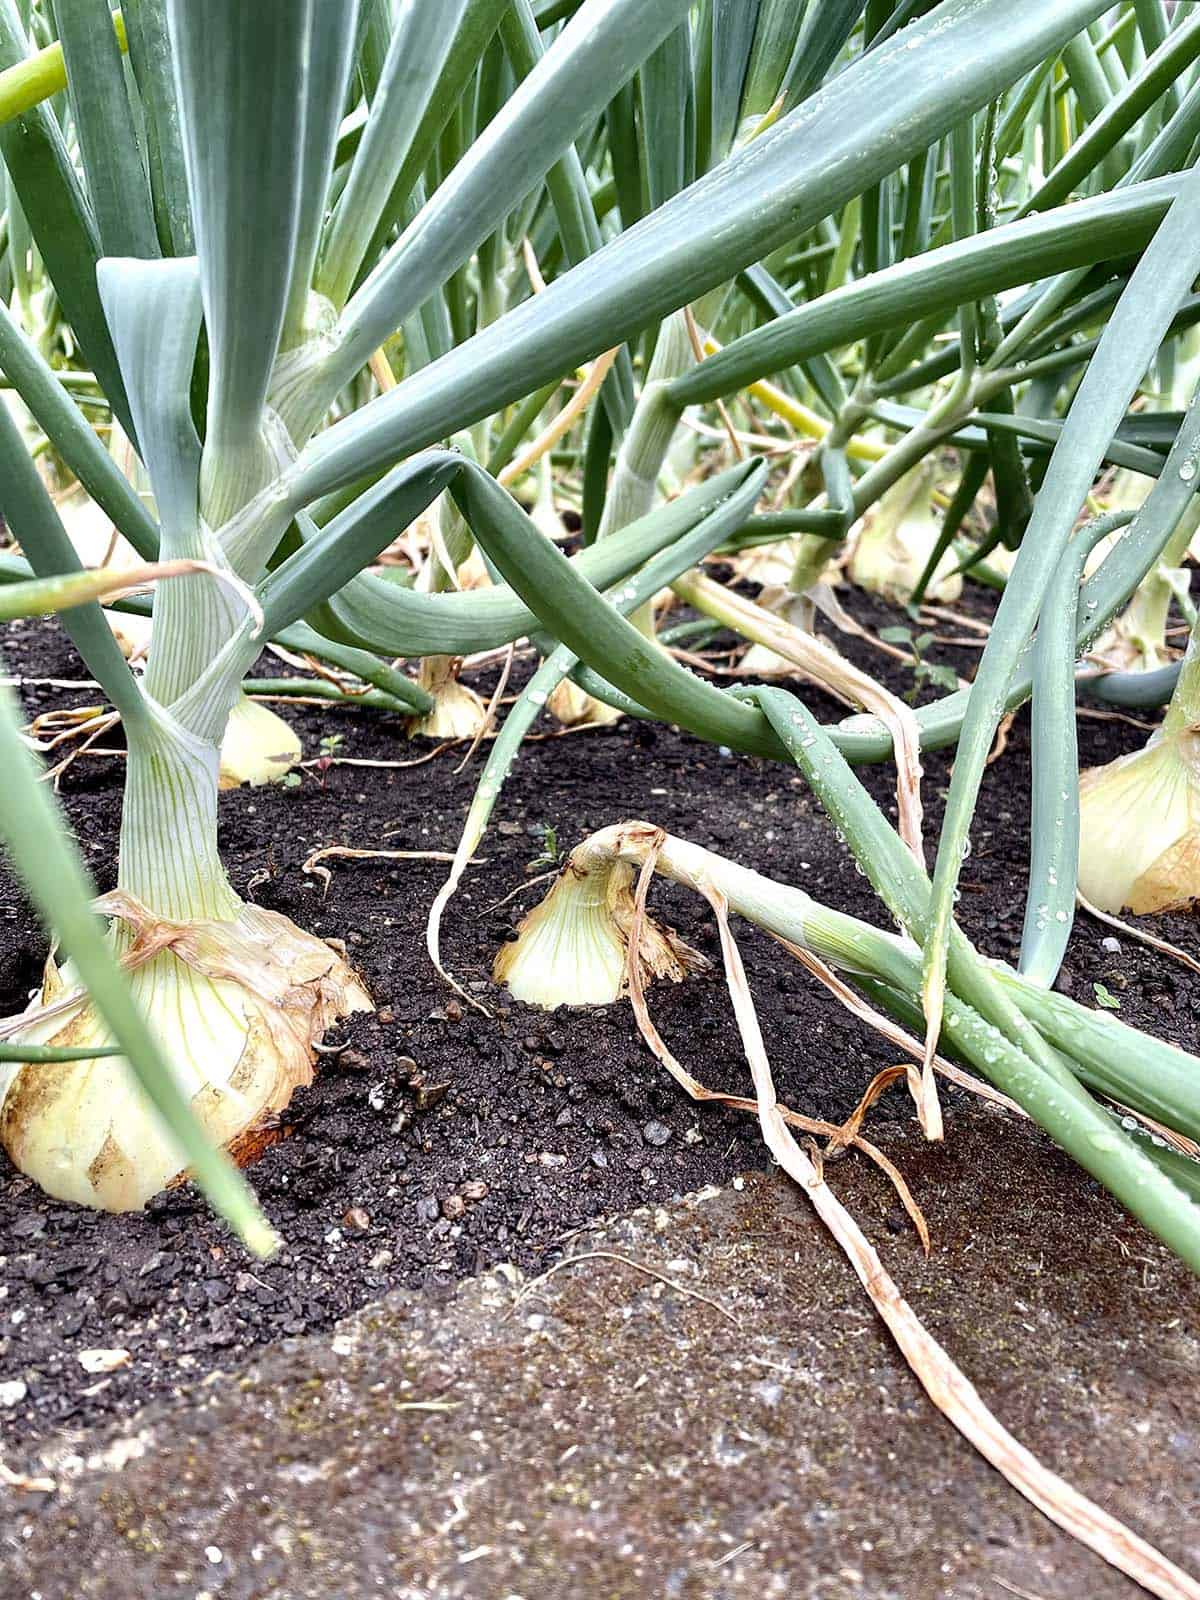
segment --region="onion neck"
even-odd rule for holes
[[[130,730],[120,841],[118,885],[164,919],[184,922],[198,919],[233,920],[243,908],[221,865],[217,842],[217,813],[219,746],[189,734],[160,711],[143,730]]]
[[[1200,731],[1200,642],[1193,633],[1162,727],[1163,737],[1171,737],[1189,731]]]

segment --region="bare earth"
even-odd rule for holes
[[[533,1285],[505,1267],[463,1284],[449,1300],[400,1292],[322,1336],[292,1341],[118,1427],[58,1438],[21,1466],[56,1478],[57,1493],[13,1496],[3,1533],[4,1600],[124,1600],[185,1594],[191,1600],[350,1600],[379,1595],[497,1600],[717,1600],[736,1595],[821,1600],[994,1600],[1021,1593],[1043,1600],[1109,1600],[1141,1592],[1030,1509],[933,1411],[800,1193],[780,1177],[760,1177],[612,1223],[572,1242],[574,1254],[602,1251]],[[873,1237],[908,1297],[1000,1416],[1044,1460],[1194,1573],[1200,1569],[1200,1285],[1036,1133],[1005,1120],[1003,1160],[995,1155],[996,1113],[977,1105],[957,1110],[942,1150],[924,1148],[912,1134],[890,1145],[927,1212],[936,1245],[926,1264],[880,1180],[855,1159],[831,1168],[830,1179]]]

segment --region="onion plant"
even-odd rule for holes
[[[1096,1063],[1113,1052],[1079,1045],[1090,1024],[1063,1025],[1060,1002],[1048,994],[1073,921],[1078,874],[1079,786],[1073,726],[1075,659],[1179,540],[1196,481],[1196,412],[1166,413],[1155,426],[1129,404],[1195,314],[1189,292],[1200,264],[1189,214],[1199,192],[1189,158],[1199,130],[1186,88],[1200,43],[1194,20],[1181,13],[1161,39],[1140,7],[1144,58],[1092,107],[1081,84],[1096,85],[1097,34],[1076,31],[1066,55],[1080,132],[1045,179],[1029,164],[1004,163],[1040,96],[1058,138],[1059,102],[1040,63],[994,111],[975,121],[967,114],[878,185],[864,159],[858,188],[824,193],[838,267],[837,208],[859,276],[821,290],[806,262],[792,293],[746,274],[747,297],[768,318],[662,386],[647,385],[631,435],[654,439],[637,460],[642,481],[663,469],[672,416],[779,378],[827,419],[820,428],[827,506],[857,518],[944,444],[962,451],[962,477],[919,588],[956,537],[990,470],[996,530],[966,559],[969,566],[1002,540],[1019,548],[975,684],[918,712],[924,746],[959,745],[947,816],[932,883],[899,892],[884,859],[894,859],[894,838],[840,761],[881,759],[890,743],[867,718],[795,739],[791,728],[811,722],[802,706],[719,692],[660,655],[574,579],[551,550],[489,545],[494,563],[539,613],[547,633],[590,668],[580,680],[634,712],[666,718],[727,746],[798,761],[908,937],[905,978],[884,975],[868,936],[842,963],[876,988],[890,1010],[924,1011],[927,1067],[944,1028],[984,1074],[1006,1084],[1043,1124],[1192,1262],[1199,1261],[1194,1169],[1153,1135],[1140,1139],[1095,1106],[1094,1089],[1194,1139],[1184,1059],[1169,1074],[1145,1040],[1122,1042],[1121,1083],[1095,1077]],[[951,916],[978,783],[999,717],[1034,691],[1035,705],[1034,849],[1020,980],[969,956]],[[581,887],[588,871],[565,875],[554,897],[567,909],[537,914],[525,945],[504,952],[500,970],[541,1003],[578,993],[579,974],[546,955],[596,947],[596,982],[608,992],[616,949],[606,887]],[[739,157],[768,178],[772,142],[814,140],[813,181],[833,188],[838,129],[821,119],[888,62],[890,94],[903,98],[907,80],[870,33],[891,8],[868,6],[865,31],[840,71]],[[1151,482],[1143,504],[1108,528],[1075,529],[1103,462],[1136,468]],[[1190,764],[1179,762],[1179,798],[1151,852],[1182,902],[1193,896],[1180,864],[1192,849]],[[671,203],[609,246],[609,260],[665,234]],[[931,20],[898,33],[916,74],[939,36]],[[1080,548],[1129,524],[1082,586]],[[719,190],[703,180],[675,205],[697,223]],[[1172,752],[1192,719],[1178,699],[1159,745]],[[881,451],[864,448],[863,430],[881,423],[895,439]],[[1129,814],[1115,808],[1102,844],[1112,854]],[[958,1026],[965,1004],[981,1021],[971,1049]],[[1155,209],[1127,235],[1124,225],[1146,201]],[[710,288],[697,269],[688,285],[698,297]],[[1060,207],[1074,185],[1090,197]],[[797,225],[796,256],[812,246]]]
[[[220,744],[243,677],[263,644],[319,610],[471,463],[443,450],[400,462],[320,520],[309,509],[320,494],[363,479],[371,461],[315,482],[303,449],[380,344],[484,241],[511,204],[496,174],[524,189],[539,180],[685,9],[592,2],[557,42],[557,72],[533,68],[429,204],[389,249],[370,255],[373,237],[411,210],[459,89],[474,78],[505,7],[474,2],[403,17],[376,76],[355,6],[325,0],[245,6],[136,5],[130,10],[133,98],[106,5],[70,0],[54,9],[67,71],[68,106],[38,105],[7,125],[2,142],[12,184],[81,353],[147,470],[156,516],[151,519],[16,320],[5,323],[6,374],[63,458],[134,546],[193,569],[157,593],[146,672],[133,676],[94,606],[73,610],[66,626],[123,722],[128,752],[117,889],[102,901],[137,1003],[169,1050],[173,1080],[211,1138],[238,1151],[256,1146],[272,1116],[311,1075],[314,1046],[333,1019],[370,1004],[364,987],[334,948],[236,895],[219,860],[215,835]],[[73,948],[67,966],[49,965],[43,993],[18,1033],[35,1057],[47,1043],[84,1059],[12,1062],[3,1079],[3,1136],[11,1158],[57,1196],[118,1209],[138,1205],[181,1172],[189,1150],[138,1095],[124,1059],[108,1054],[109,1020],[79,981],[86,967]],[[68,573],[78,562],[12,417],[0,414],[4,512],[29,567],[41,575]],[[532,618],[503,588],[480,597],[407,594],[384,587],[394,624],[407,612],[418,649],[456,647],[463,633],[490,645],[521,634]],[[709,496],[598,550],[588,573],[609,583],[705,515]],[[334,172],[353,70],[372,107],[348,172]],[[17,66],[28,42],[17,9],[0,7],[0,46]],[[487,515],[535,531],[490,476]]]
[[[1111,1048],[1049,992],[1074,918],[1079,810],[1074,728],[1077,658],[1176,549],[1195,485],[1200,413],[1145,404],[1179,389],[1200,258],[1194,227],[1200,25],[1187,8],[1134,0],[845,0],[581,0],[257,0],[131,0],[117,28],[104,0],[56,0],[52,8],[0,0],[0,144],[8,177],[0,367],[57,458],[143,559],[196,564],[158,589],[146,672],[132,675],[94,604],[63,619],[124,725],[129,755],[112,941],[191,1106],[219,1142],[245,1145],[311,1070],[311,1048],[333,1017],[369,1002],[357,978],[329,947],[240,902],[216,854],[218,751],[247,670],[270,639],[360,675],[383,704],[429,715],[462,656],[528,637],[544,657],[493,746],[430,936],[488,818],[525,732],[550,701],[669,720],[716,744],[797,766],[832,813],[903,936],[845,926],[819,946],[888,1011],[925,1018],[924,1120],[938,1129],[931,1065],[940,1038],[962,1051],[1189,1259],[1198,1259],[1190,1171],[1100,1110],[1098,1092],[1191,1137],[1186,1068],[1147,1045]],[[711,552],[773,542],[802,594],[850,536],[863,580],[905,531],[871,581],[921,597],[1004,549],[1015,554],[975,683],[898,718],[868,683],[837,680],[863,712],[825,730],[783,691],[718,689],[658,647],[645,608],[664,587],[750,638],[801,651],[776,621],[693,570]],[[138,1204],[186,1163],[178,1139],[146,1121],[119,1056],[81,1073],[65,1062],[10,1071],[4,1102],[14,1159],[56,1192],[97,1204]],[[1035,840],[1020,974],[998,969],[965,942],[952,913],[979,783],[999,718],[1034,695]],[[0,413],[0,506],[19,543],[0,576],[61,576],[79,565],[16,422]],[[901,840],[857,785],[851,765],[899,757],[914,817],[916,750],[958,746],[948,809],[931,877],[924,877],[918,825]],[[1084,578],[1098,470],[1139,472],[1150,487]],[[107,1048],[110,1032],[65,968],[70,1013],[30,1017],[24,1037]],[[153,498],[141,499],[94,433],[94,416],[109,416],[134,443]],[[371,567],[381,550],[416,523],[426,563],[412,586]],[[568,560],[545,531],[556,494],[578,508],[584,550]],[[725,463],[696,430],[768,440],[778,456]],[[32,321],[23,309],[35,250],[54,305]],[[85,1092],[95,1096],[67,1141],[52,1108]],[[812,649],[803,670],[832,683],[837,657]],[[469,558],[490,582],[456,588]],[[553,1001],[557,975],[528,993]]]

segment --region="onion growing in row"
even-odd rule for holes
[[[87,207],[53,115],[39,106],[5,152],[34,221],[46,266],[113,414],[137,447],[159,524],[122,478],[46,363],[16,328],[0,327],[6,373],[78,478],[134,545],[206,565],[157,594],[144,675],[132,675],[99,614],[75,613],[71,634],[123,723],[128,750],[117,889],[105,902],[111,940],[192,1112],[216,1142],[251,1148],[312,1068],[314,1045],[333,1020],[371,1002],[337,948],[238,898],[216,850],[221,746],[233,719],[240,772],[269,775],[295,747],[240,698],[241,680],[265,642],[308,616],[334,630],[338,650],[370,643],[332,617],[332,596],[354,597],[358,575],[458,474],[463,458],[421,449],[379,414],[397,394],[364,395],[359,378],[398,327],[416,351],[420,309],[540,182],[686,12],[684,0],[647,9],[629,0],[592,0],[555,40],[555,60],[541,69],[537,28],[520,95],[495,74],[496,103],[472,154],[422,209],[425,168],[508,8],[494,0],[405,9],[371,70],[368,123],[347,153],[338,134],[360,47],[357,4],[167,0],[160,49],[134,55],[129,90],[107,12],[63,8],[70,108],[104,257],[88,227],[70,232]],[[102,1054],[84,1063],[13,1063],[4,1070],[0,1133],[15,1162],[55,1194],[117,1209],[138,1205],[187,1166],[181,1146],[150,1119],[122,1058]],[[416,594],[363,578],[364,592],[404,637],[390,655],[454,657],[516,639],[532,620],[511,592]],[[0,417],[2,509],[37,572],[70,571],[78,562],[15,427]],[[103,1046],[108,1032],[68,962],[48,968],[43,994],[13,1038]],[[637,567],[652,540],[634,529],[592,565],[610,583]],[[427,444],[470,426],[478,386],[446,382],[439,393],[459,415],[432,428]],[[25,49],[17,12],[0,8],[0,43],[9,60]],[[432,365],[444,332],[430,327],[424,358]],[[524,7],[505,41],[512,53],[522,42]],[[410,703],[430,709],[435,698],[411,684]],[[149,133],[156,156],[143,165],[138,141]],[[504,296],[490,293],[485,323],[503,308]]]
[[[1200,648],[1194,635],[1163,723],[1143,748],[1080,775],[1079,889],[1089,902],[1108,913],[1147,913],[1185,908],[1200,898]]]

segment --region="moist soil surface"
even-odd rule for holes
[[[729,1181],[768,1162],[753,1118],[687,1100],[641,1043],[628,1005],[548,1014],[518,1004],[489,981],[492,956],[546,885],[532,885],[548,827],[563,850],[602,824],[643,817],[874,921],[883,920],[870,890],[797,774],[781,766],[720,751],[674,729],[637,723],[528,742],[443,928],[443,959],[490,1016],[457,1001],[433,971],[424,949],[425,913],[447,869],[436,861],[331,860],[328,890],[301,866],[321,846],[452,851],[482,762],[456,747],[415,766],[354,766],[349,761],[410,762],[433,746],[406,742],[401,720],[384,715],[300,706],[285,710],[314,756],[322,736],[341,735],[333,765],[292,788],[242,789],[221,798],[222,851],[236,890],[327,938],[344,940],[379,1009],[347,1027],[286,1116],[287,1137],[261,1155],[249,1175],[285,1246],[271,1263],[252,1262],[189,1187],[163,1194],[142,1214],[113,1218],[49,1200],[0,1158],[0,1436],[11,1458],[58,1429],[88,1429],[243,1362],[262,1346],[322,1330],[393,1290],[421,1290],[436,1303],[497,1262],[544,1273],[595,1220]],[[1042,1206],[1077,1211],[1081,1226],[1048,1230],[1044,1273],[1086,1285],[1115,1343],[1137,1337],[1146,1299],[1109,1295],[1087,1217],[1102,1191],[1039,1135],[959,1092],[945,1092],[947,1142],[934,1148],[911,1136],[912,1104],[902,1089],[887,1093],[870,1115],[872,1137],[896,1154],[920,1204],[947,1192],[928,1267],[893,1191],[874,1173],[853,1180],[870,1199],[862,1216],[910,1293],[966,1251],[984,1252],[1004,1279],[1006,1240],[990,1223],[987,1192],[955,1140],[988,1119],[986,1147],[1018,1191],[1045,1186]],[[894,1053],[753,928],[737,929],[782,1101],[807,1114],[841,1120]],[[988,955],[1015,958],[1022,928],[1029,778],[1028,722],[1019,715],[986,778],[958,909],[964,928]],[[1080,915],[1058,986],[1091,1006],[1097,982],[1119,1002],[1122,1019],[1195,1050],[1200,1019],[1200,983],[1188,968]],[[711,1087],[748,1092],[749,1079],[721,977],[716,975],[650,990],[653,1018],[676,1055]],[[113,885],[123,764],[118,756],[79,759],[62,778],[61,799],[102,892]],[[39,979],[47,942],[7,869],[0,880],[0,1007],[18,1012]],[[3,641],[6,669],[30,680],[87,677],[55,622],[14,625]],[[1106,714],[1080,720],[1082,760],[1101,763],[1145,741],[1147,728]],[[656,886],[652,904],[697,947],[718,953],[707,906],[670,886]],[[942,620],[928,659],[973,672],[980,638],[963,622]],[[1104,1198],[1108,1248],[1162,1265],[1162,1251]],[[838,637],[845,652],[903,693],[911,671],[859,639]],[[929,838],[936,838],[950,765],[944,752],[927,756],[924,795]],[[29,714],[96,699],[95,692],[28,682],[22,689]],[[1142,919],[1146,928],[1200,955],[1192,916]],[[872,629],[904,618],[859,596],[855,613]],[[894,792],[890,767],[862,772],[881,801]],[[86,1351],[127,1351],[123,1364],[98,1374]],[[799,690],[826,722],[845,713],[828,697]]]

